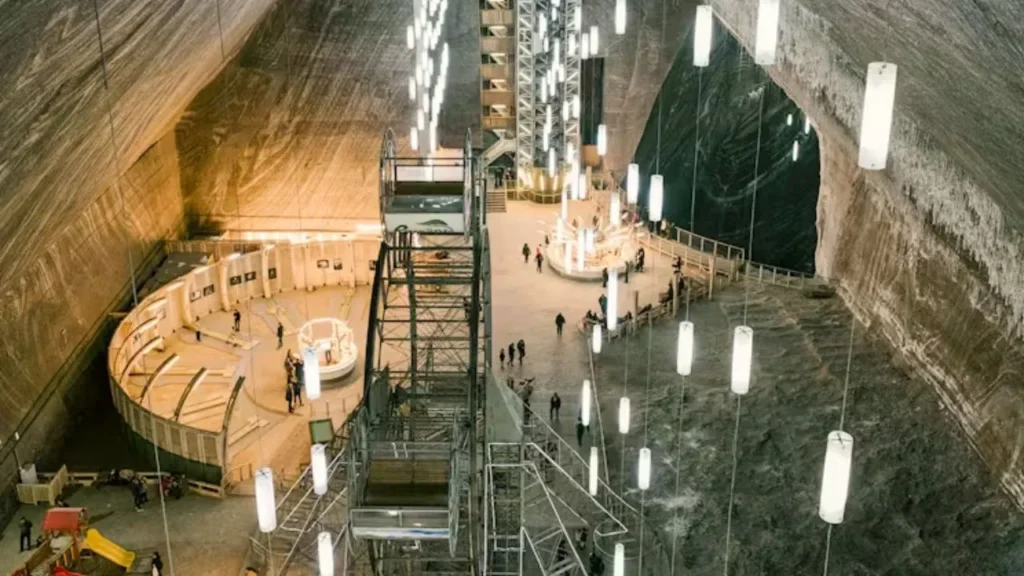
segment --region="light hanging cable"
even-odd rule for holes
[[[832,533],[834,525],[842,522],[844,518],[852,461],[853,439],[844,429],[852,361],[852,353],[856,323],[856,318],[851,315],[851,323],[847,355],[847,359],[838,430],[829,434],[819,504],[819,516],[829,524],[826,533],[826,547],[823,572],[823,576],[828,575]]]

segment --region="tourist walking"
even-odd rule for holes
[[[504,367],[505,359],[506,357],[504,348],[503,347],[500,351],[499,356],[500,366],[502,370]]]
[[[519,362],[520,366],[521,366],[525,357],[526,349],[526,345],[524,340],[520,339],[517,344],[518,351],[519,355]]]
[[[279,349],[283,346],[283,342],[284,330],[283,325],[279,323],[276,332],[278,343],[277,348]]]
[[[18,523],[20,534],[20,539],[19,544],[21,552],[32,549],[31,530],[33,525],[26,517],[22,516]]]
[[[241,313],[237,309],[233,311],[233,322],[234,320],[233,328],[234,332],[239,332],[240,330]]]
[[[603,560],[595,549],[591,554],[589,559],[590,571],[590,576],[603,576],[605,568]]]
[[[582,448],[583,439],[584,433],[586,428],[583,423],[581,417],[578,417],[576,425],[576,435],[579,447]]]
[[[564,316],[560,313],[558,313],[555,318],[556,330],[558,336],[561,336],[563,331],[563,327],[566,322]]]
[[[509,367],[511,368],[515,361],[515,345],[511,342],[508,347]]]
[[[293,405],[293,400],[294,396],[292,386],[286,384],[286,393],[285,397],[287,402],[288,410],[289,414],[294,412]]]
[[[608,281],[609,277],[609,273],[607,267],[602,268],[602,288],[606,288],[607,286]]]
[[[522,253],[524,257],[524,263],[528,264],[531,252],[528,243],[524,243],[522,250]]]
[[[542,272],[542,265],[544,258],[542,254],[538,251],[535,258],[536,262],[537,270],[538,274]]]
[[[557,393],[554,393],[550,399],[549,414],[549,420],[554,421],[559,420],[559,412],[561,404],[561,400]]]
[[[300,406],[304,405],[301,394],[302,388],[302,383],[297,377],[292,380],[293,400],[296,404]]]
[[[152,576],[162,576],[163,563],[159,552],[154,552],[153,555],[151,564],[152,570]]]

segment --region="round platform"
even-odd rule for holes
[[[353,338],[353,332],[346,322],[336,318],[326,317],[310,319],[300,327],[297,338],[301,348],[317,348],[320,361],[320,376],[322,381],[337,380],[343,378],[352,372],[355,367],[358,357],[358,350]]]

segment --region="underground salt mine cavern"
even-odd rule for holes
[[[1008,0],[0,0],[0,429],[0,575],[317,576],[868,576],[1024,576],[1024,42],[1024,4]]]

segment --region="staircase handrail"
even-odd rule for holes
[[[568,547],[571,552],[582,573],[586,574],[586,568],[576,549],[572,543],[572,539],[559,513],[556,505],[552,498],[549,490],[542,477],[533,462],[523,461],[524,468],[535,477],[553,513]],[[537,552],[524,524],[523,529],[531,548],[536,556]],[[543,562],[538,558],[540,564],[546,575]]]

